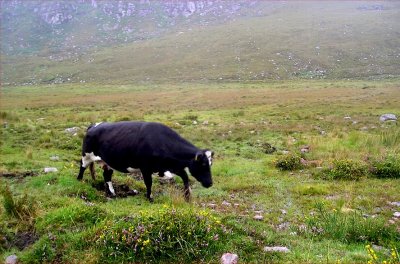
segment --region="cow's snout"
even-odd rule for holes
[[[208,188],[212,186],[214,184],[211,182],[204,182],[202,183],[203,187]]]

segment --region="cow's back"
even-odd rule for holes
[[[164,162],[167,160],[178,160],[192,155],[198,150],[192,144],[184,139],[173,130],[163,124],[151,122],[135,122],[123,121],[125,122],[107,123],[102,123],[88,129],[87,134],[85,139],[88,152],[93,152],[111,167],[122,172],[127,172],[127,168],[139,168],[143,166],[165,166]]]

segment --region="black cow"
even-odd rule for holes
[[[212,180],[210,168],[212,162],[213,152],[208,150],[203,150],[199,149],[183,138],[172,129],[160,123],[148,122],[127,122],[105,123],[100,123],[90,126],[83,141],[81,165],[78,177],[78,181],[82,179],[86,167],[90,165],[92,170],[93,162],[98,161],[102,161],[104,170],[103,174],[105,183],[107,183],[110,193],[115,196],[115,193],[111,181],[113,170],[127,173],[139,168],[142,173],[147,190],[146,197],[151,201],[153,200],[151,195],[152,177],[152,173],[158,172],[160,176],[165,173],[171,172],[181,177],[183,181],[185,198],[189,200],[190,194],[190,190],[188,176],[184,168],[189,169],[191,175],[197,179],[206,188],[212,186]]]

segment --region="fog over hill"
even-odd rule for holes
[[[198,1],[107,1],[85,0],[55,1],[15,1],[1,1],[1,81],[3,85],[49,83],[87,82],[126,83],[161,81],[214,81],[227,80],[231,81],[307,78],[383,78],[398,77],[400,69],[400,3],[393,1],[302,1],[224,1],[220,0]]]

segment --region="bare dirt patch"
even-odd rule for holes
[[[138,193],[138,191],[130,188],[128,185],[124,184],[113,183],[113,187],[115,191],[117,199],[118,198],[125,198],[129,196],[136,196]],[[96,189],[105,193],[107,197],[112,197],[107,188],[104,182],[96,182],[98,183],[93,183],[92,186]]]
[[[33,171],[18,171],[14,172],[0,172],[0,177],[9,178],[24,178],[30,176],[37,176],[38,174],[37,172]]]

